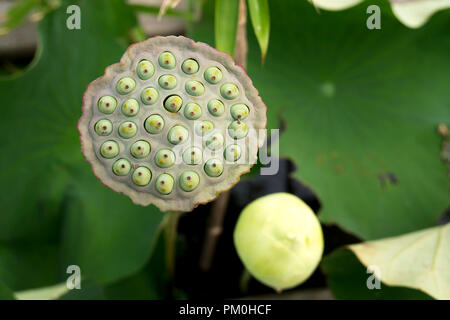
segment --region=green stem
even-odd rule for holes
[[[166,265],[169,277],[173,279],[175,272],[175,263],[176,249],[177,231],[179,218],[182,212],[176,211],[170,211],[166,213],[165,220],[164,233],[165,237],[166,259]]]

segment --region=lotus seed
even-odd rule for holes
[[[145,121],[144,126],[147,132],[152,134],[156,134],[160,133],[163,129],[165,124],[164,119],[158,114],[153,114],[148,117]]]
[[[129,77],[125,77],[123,78],[122,78],[117,82],[116,89],[119,94],[124,95],[131,93],[135,88],[136,85],[135,80]]]
[[[98,121],[97,122],[94,127],[97,134],[101,136],[105,136],[110,135],[113,129],[113,126],[110,120],[106,119],[102,119]]]
[[[196,147],[188,147],[183,153],[183,160],[186,164],[190,165],[194,165],[199,164],[202,162],[202,152],[200,148]]]
[[[144,186],[148,185],[151,179],[152,175],[150,169],[144,166],[140,166],[134,170],[132,177],[132,179],[135,184],[139,186]]]
[[[117,101],[114,97],[110,96],[104,96],[98,100],[98,107],[99,111],[106,114],[110,114],[114,112],[117,106]]]
[[[186,171],[184,171],[181,175],[179,179],[179,183],[182,190],[188,192],[192,191],[197,188],[200,182],[200,178],[198,174],[194,171],[190,170]]]
[[[139,102],[135,99],[127,99],[122,105],[122,113],[126,116],[131,117],[136,115],[139,111]]]
[[[155,155],[155,156],[154,160],[156,165],[161,168],[167,168],[173,165],[175,161],[175,155],[173,151],[169,149],[160,149]]]
[[[191,120],[195,120],[199,118],[202,114],[202,110],[200,106],[196,103],[191,102],[186,105],[184,109],[184,114],[187,119]]]
[[[146,141],[144,140],[141,140],[137,141],[132,145],[130,149],[130,154],[131,152],[132,156],[138,159],[144,158],[150,154],[151,148],[150,144]]]
[[[177,80],[175,76],[174,75],[166,74],[167,75],[162,75],[158,80],[159,85],[164,89],[169,90],[175,88],[177,84]]]
[[[155,71],[154,66],[149,60],[141,60],[138,65],[136,71],[139,78],[143,80],[147,80],[152,77]]]
[[[228,127],[228,131],[230,136],[235,139],[240,139],[245,137],[248,133],[248,128],[246,124],[242,121],[238,120],[234,120]]]
[[[118,160],[113,164],[113,171],[115,175],[119,176],[123,176],[128,175],[129,171],[130,173],[131,166],[130,162],[126,159],[123,158]]]
[[[119,154],[119,147],[118,143],[112,140],[107,140],[109,141],[104,142],[101,147],[100,150],[101,155],[105,158],[110,159],[114,158],[115,157]]]
[[[223,147],[224,142],[224,138],[222,134],[220,133],[215,133],[208,138],[206,142],[206,146],[210,149],[214,151],[215,150],[217,150]]]
[[[196,60],[192,59],[187,59],[183,62],[182,67],[182,69],[184,73],[189,74],[195,74],[197,71],[198,73],[199,66],[198,62]]]
[[[207,106],[209,111],[212,115],[217,117],[222,115],[223,114],[225,110],[225,106],[224,105],[221,101],[217,99],[214,99],[209,101]]]
[[[216,67],[210,67],[204,72],[204,76],[205,80],[211,84],[215,84],[219,83],[222,79],[222,73],[220,69]]]
[[[175,113],[179,111],[182,105],[183,101],[181,97],[177,95],[170,95],[172,96],[167,97],[164,102],[164,106],[167,111]]]
[[[205,89],[202,83],[198,81],[192,80],[191,81],[187,81],[185,85],[185,89],[188,94],[192,96],[200,96],[204,93]]]
[[[157,102],[159,95],[158,91],[155,88],[151,87],[146,87],[141,93],[141,100],[144,104],[148,105],[152,105]]]
[[[207,175],[211,177],[219,177],[223,172],[223,164],[219,159],[213,158],[207,161],[204,166],[204,169]]]
[[[226,83],[221,86],[220,91],[221,94],[225,99],[232,100],[238,97],[239,95],[239,91],[238,87],[234,84],[230,83]]]
[[[165,69],[171,69],[175,68],[176,64],[176,60],[174,55],[170,52],[169,51],[165,51],[159,55],[158,62],[161,67]]]
[[[243,120],[247,118],[249,114],[249,109],[247,105],[240,103],[232,106],[230,109],[231,116],[236,120]]]
[[[184,127],[180,125],[176,125],[170,129],[168,133],[168,138],[169,142],[176,145],[185,141],[188,140],[189,135],[189,131]]]
[[[228,161],[233,162],[238,160],[241,156],[241,148],[240,146],[236,144],[232,144],[232,145],[227,146],[224,152],[224,158]]]
[[[155,183],[156,190],[160,193],[164,195],[170,194],[172,191],[174,183],[174,179],[173,178],[170,174],[164,173],[160,175],[159,175]]]
[[[124,121],[119,127],[119,135],[124,138],[127,139],[131,138],[135,136],[137,132],[137,127],[135,123],[130,121]]]
[[[209,132],[214,129],[214,125],[211,121],[205,120],[204,120],[197,124],[197,125],[195,129],[197,134],[203,136],[207,134]]]

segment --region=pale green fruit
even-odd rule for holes
[[[309,278],[320,262],[323,251],[323,235],[319,221],[311,209],[300,199],[292,194],[284,193],[275,193],[257,199],[244,208],[239,218],[234,231],[234,243],[239,256],[250,274],[266,285],[278,290],[292,288],[302,283]]]

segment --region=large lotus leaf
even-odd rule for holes
[[[250,32],[248,72],[268,107],[269,127],[279,127],[278,117],[283,118],[285,130],[280,140],[280,153],[293,159],[298,165],[297,176],[316,192],[322,204],[321,221],[328,223],[334,223],[363,238],[370,239],[396,235],[435,225],[438,217],[449,204],[448,191],[450,186],[445,167],[439,156],[441,141],[436,129],[439,123],[450,123],[450,60],[447,55],[450,50],[450,11],[442,11],[434,15],[423,28],[411,30],[400,24],[390,12],[390,6],[384,1],[372,1],[381,6],[381,30],[368,30],[366,26],[366,6],[362,4],[340,12],[322,11],[319,15],[307,1],[291,1],[270,1],[272,22],[271,26],[270,47],[264,67],[259,64],[257,43]],[[212,42],[210,31],[212,24],[205,13],[203,22],[191,26],[190,33],[194,39]]]

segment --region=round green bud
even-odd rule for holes
[[[161,87],[162,88],[168,90],[175,88],[177,84],[177,80],[175,76],[173,75],[167,74],[159,77],[158,82]]]
[[[128,175],[131,169],[131,165],[129,161],[126,159],[123,158],[118,160],[113,164],[113,171],[115,175],[119,176],[123,176]]]
[[[124,77],[119,80],[116,85],[116,89],[119,94],[124,95],[131,93],[135,88],[136,84],[135,80],[129,77]]]
[[[224,83],[220,88],[220,92],[223,98],[227,99],[228,100],[232,100],[238,97],[239,95],[239,89],[235,84],[231,83]]]
[[[167,168],[173,165],[175,161],[175,155],[173,151],[169,149],[160,149],[155,155],[154,160],[156,165],[161,168]]]
[[[203,136],[207,134],[209,132],[214,129],[214,125],[211,121],[205,120],[204,120],[197,124],[197,125],[195,129],[196,133],[201,136]]]
[[[140,107],[139,106],[139,102],[135,99],[127,99],[122,105],[122,109],[121,107],[122,113],[126,116],[131,117],[136,115],[139,111]]]
[[[197,188],[200,182],[200,178],[198,174],[194,171],[190,170],[187,170],[182,173],[179,179],[179,183],[182,190],[188,192],[192,191]]]
[[[219,83],[222,79],[222,73],[220,69],[216,67],[210,67],[204,72],[204,76],[205,80],[211,84],[215,84]]]
[[[171,69],[175,68],[176,64],[176,59],[174,55],[170,52],[169,51],[165,51],[160,54],[158,58],[158,62],[161,67],[165,69]]]
[[[138,166],[134,171],[132,175],[132,180],[136,185],[140,186],[144,186],[148,185],[151,179],[152,175],[150,169],[144,166]]]
[[[186,105],[184,109],[184,114],[187,119],[191,120],[195,120],[199,118],[202,114],[202,110],[200,106],[196,103],[191,102]]]
[[[222,134],[220,133],[216,133],[212,135],[206,140],[206,147],[214,151],[215,150],[217,150],[223,147],[224,142],[224,138]]]
[[[192,80],[185,82],[185,89],[188,94],[192,96],[199,96],[203,94],[205,90],[205,89],[202,83],[198,81]]]
[[[173,95],[169,96],[165,99],[164,104],[165,109],[170,112],[175,113],[179,111],[181,107],[183,102],[182,98],[178,95]]]
[[[147,80],[152,77],[155,71],[154,66],[149,60],[145,60],[145,59],[140,61],[136,69],[136,72],[139,78],[143,80]]]
[[[249,273],[261,282],[277,290],[288,289],[296,286],[308,279],[320,262],[324,246],[322,230],[319,222],[315,214],[302,200],[291,194],[285,193],[275,193],[260,198],[247,205],[241,213],[234,231],[234,243],[239,256]]]
[[[232,145],[227,146],[224,152],[224,158],[228,161],[233,162],[239,160],[239,159],[241,156],[241,148],[240,146],[236,144],[232,144]]]
[[[117,101],[114,97],[110,96],[104,96],[99,99],[97,104],[98,106],[99,111],[106,114],[110,114],[114,112],[117,106]]]
[[[202,152],[200,148],[196,147],[189,147],[184,151],[182,156],[185,163],[189,165],[196,165],[201,163],[202,161]]]
[[[216,158],[212,158],[207,161],[204,166],[204,170],[208,176],[213,177],[219,177],[223,172],[223,162]]]
[[[148,156],[151,150],[151,146],[150,146],[149,142],[148,142],[144,140],[139,140],[132,144],[132,146],[130,148],[130,152],[132,156],[138,159],[144,158]]]
[[[174,180],[172,176],[170,174],[164,173],[160,175],[159,175],[157,179],[156,178],[155,186],[156,190],[161,194],[166,195],[171,193],[173,189],[174,184]]]
[[[207,105],[208,109],[211,114],[212,115],[217,117],[222,115],[223,114],[225,110],[225,106],[224,105],[220,100],[216,99],[213,99],[209,101]]]
[[[193,59],[187,59],[183,62],[182,67],[182,69],[184,73],[189,74],[193,74],[199,71],[199,65],[197,61]]]
[[[188,140],[189,136],[189,131],[184,127],[180,125],[175,125],[169,130],[168,134],[168,138],[169,142],[176,145],[185,141]]]
[[[119,135],[123,138],[127,139],[131,138],[135,136],[137,132],[137,127],[135,123],[130,121],[126,121],[119,125]]]
[[[156,134],[160,133],[163,129],[165,124],[164,119],[158,114],[153,114],[148,117],[145,121],[144,126],[147,132],[152,134]]]
[[[228,127],[228,131],[230,136],[235,139],[240,139],[245,137],[248,133],[248,127],[244,122],[239,120],[234,120]]]
[[[100,148],[100,153],[104,158],[111,159],[115,157],[119,154],[119,146],[117,142],[112,140],[107,140],[109,141],[104,142]]]
[[[155,88],[151,87],[146,87],[141,93],[141,100],[144,104],[148,105],[152,105],[157,102],[159,95],[158,91]]]
[[[97,121],[94,127],[96,133],[101,136],[105,136],[110,135],[113,129],[113,126],[111,121],[107,119],[102,119],[98,121]]]
[[[231,116],[236,120],[243,120],[247,118],[249,114],[249,109],[247,105],[240,103],[232,106],[230,109]]]

